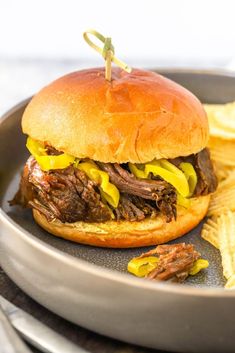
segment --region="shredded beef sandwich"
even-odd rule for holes
[[[31,155],[25,164],[20,183],[20,187],[11,204],[32,208],[34,217],[37,223],[52,234],[85,244],[110,247],[132,247],[159,244],[181,236],[196,226],[205,215],[209,204],[210,194],[215,191],[217,184],[209,151],[206,147],[208,136],[208,124],[206,114],[199,100],[191,93],[179,85],[153,72],[134,69],[130,74],[118,69],[113,69],[111,82],[105,81],[104,70],[99,68],[80,71],[64,76],[41,90],[31,101],[25,111],[22,120],[23,132],[28,135],[27,147]]]

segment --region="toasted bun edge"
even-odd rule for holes
[[[161,244],[182,236],[197,226],[201,220],[205,217],[209,206],[210,199],[210,195],[193,198],[189,209],[185,209],[182,207],[178,207],[177,219],[166,224],[165,217],[161,215],[154,219],[146,219],[141,222],[117,221],[110,221],[102,223],[87,223],[83,222],[69,223],[63,223],[57,220],[52,222],[48,222],[44,215],[33,209],[33,215],[35,220],[43,229],[56,236],[78,243],[101,247],[120,248],[125,248],[138,247]]]

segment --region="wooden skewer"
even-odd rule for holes
[[[113,61],[117,66],[118,66],[129,73],[132,71],[131,67],[130,67],[126,64],[114,56],[114,48],[110,37],[104,37],[103,35],[96,31],[92,29],[91,29],[84,32],[83,36],[85,40],[90,46],[104,57],[105,61],[105,78],[106,80],[111,81],[111,65]],[[100,40],[104,44],[103,48],[99,47],[99,46],[92,42],[88,35],[89,34],[94,35],[96,38]]]

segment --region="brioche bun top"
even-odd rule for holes
[[[156,73],[135,68],[130,74],[118,68],[112,68],[112,82],[105,81],[104,68],[94,68],[76,72],[66,75],[51,83],[35,95],[25,110],[22,121],[23,132],[37,140],[44,141],[59,150],[80,158],[88,158],[102,162],[121,163],[127,162],[138,163],[145,163],[154,159],[167,158],[174,158],[199,152],[206,146],[208,138],[208,123],[206,114],[199,100],[186,89],[174,82]]]

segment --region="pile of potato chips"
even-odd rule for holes
[[[202,233],[202,237],[220,250],[222,259],[223,273],[227,281],[225,288],[231,288],[235,289],[235,102],[222,105],[203,105],[209,117],[210,135],[209,145],[211,157],[215,165],[216,172],[219,182],[216,192],[212,195],[208,213],[209,218],[203,226]]]

